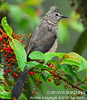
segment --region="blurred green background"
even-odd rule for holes
[[[61,13],[69,17],[68,18],[67,20],[62,20],[59,25],[59,31],[58,29],[59,39],[59,46],[57,50],[57,52],[68,52],[73,51],[73,49],[77,42],[81,34],[84,30],[84,28],[82,24],[78,21],[79,19],[79,14],[78,16],[75,12],[75,8],[76,9],[78,5],[76,1],[74,7],[71,6],[72,0],[50,0],[52,1],[48,0],[24,0],[26,1],[20,0],[13,0],[15,1],[9,0],[0,0],[1,1],[0,8],[0,21],[3,16],[7,16],[7,21],[8,19],[9,23],[14,30],[15,33],[25,35],[23,34],[28,34],[32,33],[36,26],[40,23],[41,19],[44,15],[49,9],[50,7],[55,5],[59,8]],[[81,51],[82,56],[86,58],[86,53],[87,49],[85,49],[82,53]]]
[[[82,24],[82,19],[80,18],[80,14],[76,13],[76,9],[79,7],[78,2],[75,1],[77,0],[74,0],[75,6],[72,5],[72,0],[0,0],[0,21],[5,15],[7,18],[8,22],[13,29],[15,33],[23,35],[21,36],[28,35],[33,32],[33,31],[35,28],[40,22],[42,18],[49,9],[50,7],[55,5],[58,6],[59,9],[62,14],[68,16],[68,19],[64,19],[60,22],[58,27],[59,43],[58,48],[56,52],[69,52],[74,51],[80,54],[87,59],[87,42],[86,37],[87,35],[85,35],[85,38],[80,39],[82,35],[83,34],[87,34],[86,29],[83,23]],[[66,90],[61,86],[55,86],[54,84],[50,84],[47,82],[43,82],[43,85],[41,87],[41,92],[39,92],[38,91],[37,96],[45,95],[46,96],[50,96],[48,93],[47,95],[47,91],[51,91],[56,90],[54,91],[61,90]],[[25,86],[25,91],[27,88],[29,92],[25,92],[27,93],[25,94],[28,99],[29,100],[29,98],[31,94],[33,84],[35,85],[32,79],[32,78],[29,77],[28,80],[30,83],[26,85]],[[24,99],[24,95],[23,97],[20,97],[19,100],[23,100],[27,100],[25,99],[27,98]],[[55,96],[56,95],[51,95],[53,96]],[[31,85],[32,83],[32,87]]]

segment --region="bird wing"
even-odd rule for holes
[[[32,35],[27,44],[26,49],[27,54],[28,56],[31,52],[36,51],[40,51],[44,53],[49,51],[54,44],[56,39],[57,39],[57,36],[54,34],[53,33],[50,29],[50,32],[49,29],[48,25],[45,24],[43,27],[43,25],[39,25],[32,34]]]

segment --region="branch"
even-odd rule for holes
[[[72,88],[75,88],[81,91],[84,91],[87,95],[87,91],[83,90],[82,88],[75,85],[71,83],[66,79],[62,78],[63,77],[58,74],[54,73],[50,71],[49,72],[63,81],[70,85],[71,85]]]
[[[5,80],[4,78],[3,82],[5,86],[9,86]]]
[[[67,80],[63,78],[61,77],[63,76],[60,76],[61,80],[62,80],[72,86],[72,88],[75,88],[81,91],[84,91],[87,95],[87,91],[83,90],[81,87],[75,86],[75,85],[71,83]],[[59,77],[59,76],[58,75],[58,77]]]
[[[5,33],[0,27],[0,31],[4,34]]]

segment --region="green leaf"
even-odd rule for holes
[[[68,58],[64,59],[63,59],[61,63],[61,64],[65,64],[73,66],[79,66],[79,63],[72,60]]]
[[[5,30],[7,35],[11,38],[13,38],[11,36],[13,31],[11,27],[9,26],[7,22],[6,17],[3,17],[1,22],[4,29]]]
[[[44,60],[45,58],[43,53],[39,51],[36,51],[32,52],[29,56],[29,58],[34,60],[37,59]]]
[[[53,60],[49,60],[48,62],[54,65],[58,65],[58,62]]]
[[[78,54],[74,52],[69,52],[71,53],[67,53],[62,61],[61,65],[62,64],[66,64],[76,66],[78,66],[76,67],[80,69],[78,71],[86,70],[87,68],[87,62],[83,57]]]
[[[62,64],[64,65],[60,64],[57,68],[59,70],[66,72],[66,73],[74,75],[74,73],[72,67],[70,65]]]
[[[39,68],[51,71],[54,69],[51,67],[47,67],[49,66],[42,64],[38,64],[40,65],[35,66],[35,68]]]
[[[4,79],[3,76],[2,72],[0,72],[0,79]]]
[[[26,62],[26,68],[30,69],[31,68],[36,67],[34,66],[41,64],[35,61],[28,61],[30,62]]]
[[[54,57],[58,55],[57,54],[56,52],[52,52],[50,53],[48,52],[44,54],[45,58],[45,64]]]
[[[11,99],[12,97],[11,98],[11,93],[4,90],[3,86],[0,85],[0,98],[5,99]]]
[[[0,63],[0,78],[1,80],[4,79],[3,74],[1,70],[1,66],[2,66]]]
[[[70,75],[67,74],[63,76],[65,77],[72,83],[74,83],[74,81],[72,77]]]
[[[46,81],[49,77],[51,74],[47,71],[43,71],[41,77],[42,75],[43,80]]]
[[[82,70],[86,71],[87,69],[87,62],[81,61],[80,64],[79,70],[77,71],[82,71]]]
[[[58,56],[60,60],[61,57],[62,59],[65,54],[66,53],[60,53],[52,52],[50,53],[48,52],[44,54],[45,58],[45,64],[54,57],[57,56]]]
[[[75,72],[72,68],[72,66],[64,64],[62,66],[62,64],[58,66],[57,69],[65,72],[68,74],[73,75],[77,80],[81,82],[81,79],[80,78],[82,77],[78,76],[77,72]]]
[[[0,66],[1,68],[1,63]]]
[[[47,66],[48,65],[41,64],[35,61],[28,61],[30,62],[26,62],[26,68],[29,68],[27,69],[35,67],[36,68],[44,69],[52,71],[53,69],[52,68]]]
[[[18,64],[19,67],[21,71],[23,71],[25,66],[25,62],[27,61],[27,57],[26,52],[22,44],[23,43],[21,43],[17,40],[16,39],[12,39],[12,41],[10,41],[10,45],[12,49],[13,49],[16,56],[16,57]]]
[[[10,92],[6,92],[0,91],[0,98],[5,99],[12,99],[11,94]]]
[[[81,85],[81,88],[87,91],[87,85],[83,85],[82,87]]]
[[[11,86],[3,86],[2,84],[2,88],[5,90],[12,90],[13,87]]]
[[[65,55],[67,53],[57,53],[57,56],[60,58],[58,59],[62,59]]]
[[[65,64],[60,64],[57,68],[57,69],[65,72],[70,75],[73,75],[77,80],[77,81],[81,82],[83,80],[79,79],[82,77],[78,75],[77,72],[75,72],[72,68],[72,66]]]
[[[21,96],[19,96],[18,100],[27,100],[26,94],[25,96],[24,93],[21,93]]]

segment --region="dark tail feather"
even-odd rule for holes
[[[22,71],[19,76],[13,89],[11,94],[13,98],[14,97],[17,99],[20,95],[22,91],[25,81],[25,80],[27,77],[27,75],[29,71],[29,69],[25,69],[23,73]]]

